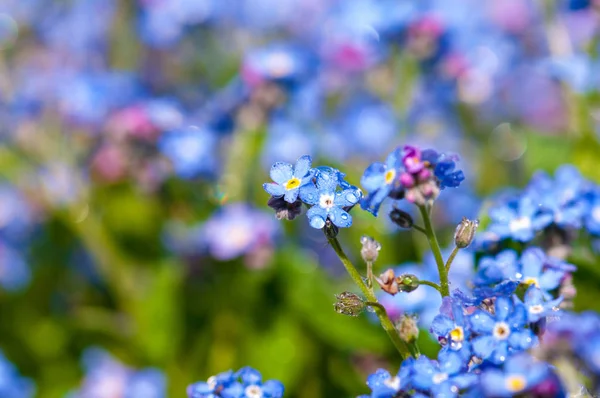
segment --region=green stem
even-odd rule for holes
[[[437,284],[433,282],[421,280],[418,281],[420,285],[425,285],[430,286],[434,288],[439,292],[440,292],[440,286]]]
[[[446,262],[445,267],[446,273],[449,273],[451,265],[459,250],[458,246],[455,246],[447,261]]]
[[[422,227],[418,225],[414,225],[413,223],[412,228],[413,228],[418,231],[426,235],[427,235],[427,231]]]
[[[360,289],[372,307],[379,319],[383,328],[391,339],[394,345],[400,354],[402,359],[404,359],[414,350],[408,347],[409,345],[401,339],[394,325],[388,316],[383,306],[372,305],[378,301],[374,293],[367,287],[359,273],[346,255],[336,237],[327,237],[327,239],[342,262],[348,273],[355,283]]]
[[[443,297],[449,296],[449,291],[448,274],[444,262],[439,244],[434,230],[433,229],[429,209],[424,205],[418,205],[419,209],[425,225],[426,235],[435,259],[440,279],[440,292]]]

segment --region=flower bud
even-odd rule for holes
[[[381,244],[375,240],[371,237],[364,235],[360,239],[362,246],[361,251],[361,255],[364,261],[368,263],[371,262],[371,263],[376,261],[378,257],[379,252],[381,248]]]
[[[400,291],[396,280],[394,271],[390,268],[381,274],[379,278],[375,278],[382,290],[392,295],[396,294]]]
[[[478,220],[469,220],[464,216],[462,220],[458,225],[456,229],[454,238],[455,244],[458,248],[465,248],[469,246],[473,240],[476,231],[478,227]]]
[[[396,328],[401,339],[408,343],[413,343],[417,339],[419,334],[419,330],[416,317],[409,315],[403,315],[402,317],[396,325]]]
[[[410,214],[404,211],[397,208],[395,208],[390,212],[389,216],[392,221],[401,228],[411,228],[413,225],[413,220]]]
[[[360,297],[353,293],[347,291],[335,296],[338,301],[334,305],[335,311],[341,314],[352,316],[357,316],[365,309],[365,305],[364,301]]]
[[[289,203],[285,201],[283,197],[271,197],[268,201],[268,206],[275,210],[275,214],[277,219],[281,220],[283,219],[292,220],[301,213],[302,209],[302,201],[299,199],[293,203]]]
[[[396,283],[397,281],[399,291],[408,293],[413,291],[419,287],[419,279],[415,275],[409,274],[403,274],[396,278]]]

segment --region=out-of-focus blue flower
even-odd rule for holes
[[[600,187],[596,187],[591,194],[587,211],[587,215],[585,218],[585,226],[588,231],[593,235],[600,235]]]
[[[76,0],[66,7],[66,3],[54,3],[46,7],[43,14],[35,27],[45,44],[64,53],[81,57],[80,61],[104,55],[107,48],[112,21],[116,8],[114,0]]]
[[[562,297],[552,300],[547,300],[547,297],[541,289],[534,285],[531,285],[526,292],[523,300],[525,308],[527,309],[528,318],[528,322],[531,323],[537,322],[542,319],[552,314],[555,314],[558,309],[559,304],[563,301]]]
[[[586,180],[574,166],[570,165],[562,165],[556,171],[553,179],[545,173],[541,172],[536,173],[531,180],[526,190],[540,205],[541,210],[552,215],[552,222],[556,225],[565,229],[570,228],[577,229],[581,227],[582,223],[582,218],[586,210],[588,196],[591,186],[590,182]]]
[[[388,155],[385,164],[377,162],[370,165],[365,171],[361,179],[361,184],[364,189],[368,191],[368,195],[361,200],[361,207],[376,216],[380,207],[382,202],[396,189],[400,188],[399,177],[402,171],[401,156],[400,150],[396,149]]]
[[[35,385],[33,381],[20,375],[18,369],[6,358],[2,352],[0,352],[0,396],[7,398],[33,398],[35,391]]]
[[[284,116],[276,115],[269,121],[267,141],[262,153],[263,164],[269,165],[273,164],[276,160],[290,161],[298,158],[304,154],[315,152],[317,142],[316,137],[312,135],[310,129],[306,130],[302,124]]]
[[[171,0],[149,1],[140,0],[139,2],[142,7],[139,23],[140,36],[144,42],[151,46],[161,48],[167,48],[173,46],[182,36],[185,30],[189,26],[198,25],[206,22],[218,15],[219,2],[212,0]]]
[[[491,208],[489,214],[491,222],[487,229],[494,233],[501,239],[511,238],[518,241],[524,242],[532,240],[536,233],[549,225],[552,221],[552,215],[546,212],[541,213],[539,203],[529,196],[525,195],[517,200],[514,200],[499,204]]]
[[[487,368],[481,375],[481,385],[487,397],[510,397],[517,396],[525,392],[530,391],[551,377],[551,372],[547,363],[539,361],[535,359],[526,353],[519,353],[508,358],[504,365],[502,370],[497,368]],[[564,396],[560,394],[550,396]]]
[[[270,175],[274,183],[264,183],[263,187],[266,192],[275,197],[284,197],[285,201],[289,203],[294,203],[297,199],[303,187],[310,188],[307,184],[310,184],[313,177],[312,173],[310,173],[312,161],[310,156],[304,155],[297,160],[295,166],[284,162],[276,162],[271,168]]]
[[[229,260],[257,249],[271,246],[280,226],[271,215],[244,203],[234,203],[223,206],[206,221],[202,228],[202,233],[204,244],[211,256],[219,260]]]
[[[217,152],[218,137],[210,130],[204,127],[189,126],[189,127],[165,133],[161,138],[159,142],[159,149],[172,163],[176,174],[181,178],[188,179],[201,175],[206,175],[210,176],[217,172],[218,163]]]
[[[352,225],[352,216],[345,209],[353,207],[361,199],[362,193],[358,188],[351,186],[343,181],[343,176],[336,170],[323,168],[316,171],[316,181],[314,185],[307,185],[305,189],[301,190],[300,197],[305,203],[312,205],[307,214],[310,224],[313,228],[320,229],[324,227],[328,218],[336,227],[348,227]]]
[[[80,389],[69,396],[73,398],[86,398],[91,397],[106,398],[116,396],[121,396],[125,398],[138,398],[142,396],[149,398],[166,398],[166,379],[163,373],[157,369],[147,368],[138,371],[125,366],[103,350],[98,348],[90,348],[83,353],[83,363],[86,373]]]
[[[474,279],[474,283],[479,286],[483,286],[502,282],[508,280],[538,287],[548,295],[548,292],[558,287],[561,281],[565,276],[568,271],[572,271],[574,267],[563,262],[557,263],[558,260],[547,256],[540,248],[532,247],[525,250],[518,260],[515,250],[504,250],[494,257],[483,257],[480,261],[478,271]]]
[[[485,311],[478,309],[469,317],[472,332],[479,335],[472,339],[473,350],[476,355],[481,358],[497,364],[502,363],[514,353],[527,349],[536,343],[536,338],[530,330],[524,328],[527,322],[527,311],[521,302],[515,303],[512,298],[502,297],[497,297],[495,304],[495,314],[493,315]]]
[[[11,247],[0,238],[0,286],[6,290],[11,291],[19,290],[28,285],[31,278],[31,272],[30,268],[22,254]]]
[[[215,398],[219,397],[228,398],[282,398],[284,393],[284,387],[282,383],[276,380],[268,380],[263,383],[261,374],[256,370],[250,367],[244,367],[237,372],[229,371],[221,373],[215,376],[211,376],[206,382],[198,382],[187,387],[187,392],[188,398]]]
[[[368,376],[366,383],[371,390],[371,394],[363,397],[380,398],[393,398],[397,396],[399,392],[406,390],[410,383],[410,376],[414,362],[414,361],[411,357],[403,362],[400,369],[394,377],[386,370],[382,369],[378,369],[372,374]]]
[[[286,44],[275,44],[264,48],[254,50],[246,55],[243,62],[241,74],[244,81],[251,87],[255,87],[260,85],[265,82],[277,82],[291,88],[302,81],[308,78],[313,70],[315,61],[309,53],[299,48]]]
[[[443,350],[439,352],[437,361],[432,361],[425,356],[421,356],[415,360],[413,367],[412,384],[416,390],[430,395],[436,397],[458,397],[461,390],[469,389],[477,380],[476,374],[466,372],[466,363],[459,353],[448,350]]]

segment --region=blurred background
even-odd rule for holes
[[[561,163],[575,164],[587,178],[600,183],[600,1],[591,0],[238,0],[0,0],[0,350],[0,396],[5,397],[183,397],[187,385],[222,371],[249,365],[261,371],[264,378],[282,380],[288,397],[349,397],[368,392],[364,379],[378,367],[397,368],[399,361],[388,338],[369,315],[353,319],[333,312],[334,294],[353,288],[321,231],[310,228],[303,215],[293,221],[278,221],[266,204],[268,195],[261,189],[273,161],[294,162],[300,155],[311,154],[314,164],[338,167],[357,186],[366,165],[381,160],[398,145],[414,144],[460,155],[466,183],[442,193],[434,215],[443,247],[450,246],[453,229],[463,216],[477,217],[493,194],[507,187],[522,187],[537,169],[552,173]],[[373,235],[383,246],[374,272],[402,264],[419,268],[430,262],[425,239],[394,227],[382,211],[379,218],[355,208],[353,225],[338,236],[360,268],[360,236]],[[592,261],[575,273],[576,310],[600,309],[600,267]],[[398,298],[398,312],[417,312],[426,320],[437,305],[424,287],[410,299]],[[423,352],[436,351],[426,330],[419,335]],[[458,279],[473,266],[468,255],[456,265]]]

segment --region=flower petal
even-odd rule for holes
[[[269,380],[262,384],[262,389],[263,393],[265,393],[267,397],[272,398],[282,398],[284,394],[284,387],[282,383],[277,380]]]
[[[479,357],[483,359],[487,359],[492,353],[496,347],[497,342],[492,336],[488,335],[484,335],[477,337],[472,340],[473,352]]]
[[[288,163],[282,162],[277,162],[273,164],[270,170],[270,176],[273,181],[279,184],[283,184],[293,177],[293,172],[292,165]]]
[[[469,318],[469,322],[473,331],[477,333],[486,334],[491,333],[495,324],[495,321],[490,314],[484,311],[480,310],[476,310]]]
[[[447,336],[450,331],[454,328],[454,321],[448,317],[443,315],[437,315],[433,320],[431,327],[431,332],[438,336],[443,337]]]
[[[377,162],[372,164],[365,170],[360,182],[362,187],[369,192],[376,190],[385,184],[386,165]]]
[[[508,317],[513,311],[514,305],[511,298],[501,296],[496,299],[495,306],[495,315],[497,320],[501,321],[505,321]]]
[[[329,212],[329,217],[333,224],[339,227],[343,228],[348,227],[352,225],[352,216],[348,213],[342,209],[338,207],[333,207]]]
[[[286,191],[284,187],[278,184],[274,183],[263,183],[263,188],[266,192],[275,197],[279,197],[284,195]]]
[[[284,199],[286,202],[290,203],[294,203],[298,197],[299,193],[299,189],[297,188],[285,192]]]
[[[316,205],[319,201],[320,195],[318,190],[312,183],[307,185],[303,186],[299,189],[300,195],[301,200],[306,203],[312,205]]]
[[[312,162],[312,158],[308,155],[304,155],[298,159],[295,165],[295,167],[293,175],[297,178],[301,179],[305,177],[309,172]]]

